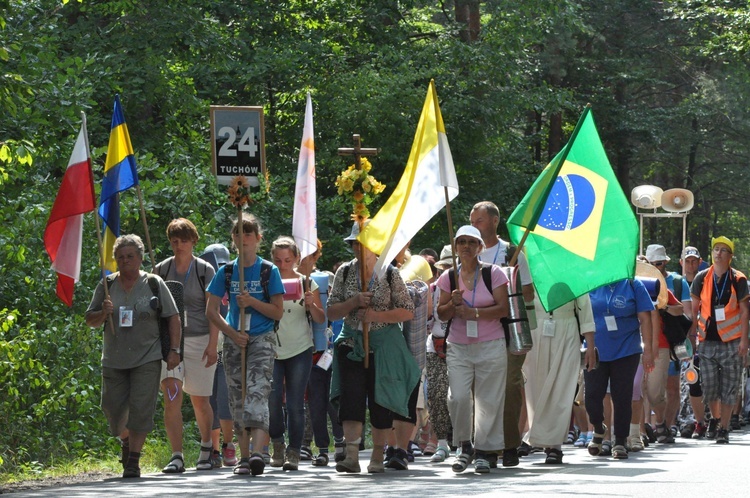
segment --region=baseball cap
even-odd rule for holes
[[[683,250],[682,252],[681,259],[685,260],[689,257],[694,257],[700,259],[701,257],[699,252],[696,247],[690,246],[686,246]]]

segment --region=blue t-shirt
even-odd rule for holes
[[[654,306],[646,289],[642,282],[637,279],[629,280],[625,279],[613,284],[603,286],[591,292],[590,297],[595,324],[595,345],[599,351],[601,361],[611,361],[635,354],[639,354],[643,352],[641,344],[640,323],[637,314],[644,311],[652,311]],[[618,329],[614,331],[608,331],[605,319],[606,315],[614,315]]]
[[[225,273],[227,268],[233,268],[229,297],[229,311],[227,315],[227,323],[237,330],[244,330],[239,324],[240,311],[235,298],[239,293],[239,283],[238,262],[236,260],[219,269],[207,289],[214,296],[223,297],[226,292],[226,280]],[[260,275],[262,258],[258,257],[252,266],[244,268],[244,280],[245,288],[251,296],[264,302],[270,302],[265,299],[260,282]],[[251,327],[248,335],[259,335],[272,330],[274,326],[274,321],[250,307],[246,307],[246,313],[251,313]],[[268,287],[269,296],[284,294],[284,289],[278,268],[272,264]]]

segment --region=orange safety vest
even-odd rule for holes
[[[717,330],[720,337],[723,342],[728,342],[740,338],[741,334],[741,311],[737,297],[734,281],[738,278],[745,278],[744,274],[736,270],[729,268],[730,287],[731,293],[728,304],[724,308],[725,316],[725,320],[721,321],[716,321]],[[700,295],[700,309],[698,319],[698,333],[701,340],[705,340],[706,335],[707,321],[713,312],[712,300],[713,288],[714,267],[712,265],[708,270],[704,278],[703,285]]]

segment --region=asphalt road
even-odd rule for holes
[[[449,460],[441,464],[430,464],[427,457],[420,457],[405,471],[387,470],[385,474],[370,475],[366,474],[350,475],[337,473],[332,464],[327,468],[312,467],[309,462],[302,462],[298,472],[286,472],[268,467],[263,475],[255,477],[235,476],[230,468],[198,472],[192,469],[181,475],[150,474],[138,479],[123,480],[119,478],[34,491],[13,493],[12,497],[91,497],[214,496],[218,497],[245,496],[285,496],[292,497],[315,496],[355,498],[368,495],[399,497],[430,496],[495,496],[512,493],[522,493],[526,496],[637,496],[641,498],[683,496],[745,496],[747,488],[747,469],[750,452],[750,433],[730,433],[730,445],[717,445],[713,441],[677,439],[674,445],[653,445],[639,453],[631,453],[630,459],[617,461],[609,457],[590,457],[586,450],[565,446],[563,465],[545,465],[544,454],[533,454],[522,459],[519,467],[493,469],[490,474],[474,475],[472,467],[460,475],[452,472]],[[359,454],[364,469],[369,458],[369,451]]]

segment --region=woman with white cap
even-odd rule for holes
[[[463,472],[474,459],[476,473],[490,473],[488,453],[504,447],[503,416],[507,362],[505,337],[500,319],[509,315],[507,277],[497,265],[482,265],[478,258],[485,246],[478,229],[466,224],[455,233],[455,252],[460,262],[457,274],[452,269],[442,274],[437,283],[440,293],[438,316],[441,320],[451,321],[445,337],[448,343],[447,358],[449,386],[448,405],[453,427],[453,442],[461,449],[452,466],[454,472]]]

